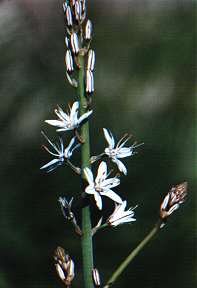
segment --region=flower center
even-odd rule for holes
[[[110,157],[115,157],[117,153],[117,150],[116,149],[108,148],[106,150],[106,154]]]
[[[95,189],[98,193],[103,192],[103,190],[99,185],[95,185]]]

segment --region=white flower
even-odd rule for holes
[[[65,113],[59,106],[56,110],[55,108],[55,114],[58,116],[59,120],[45,120],[45,122],[53,126],[54,126],[58,127],[57,131],[65,131],[72,130],[77,128],[81,125],[86,121],[87,121],[89,116],[91,115],[93,111],[89,111],[78,118],[79,102],[77,101],[73,103],[72,107],[68,107],[70,108],[70,113]]]
[[[138,146],[139,145],[133,145],[129,147],[123,147],[130,138],[130,135],[128,138],[126,133],[119,141],[115,147],[115,141],[113,136],[112,133],[105,128],[103,128],[105,138],[109,145],[104,151],[107,156],[112,159],[112,161],[116,163],[120,172],[124,173],[125,175],[127,174],[127,170],[125,166],[119,159],[119,158],[123,158],[131,156],[136,153],[133,150],[134,148]]]
[[[64,146],[62,138],[59,138],[60,144],[56,144],[52,143],[48,137],[42,132],[43,135],[52,147],[54,149],[55,153],[51,151],[45,146],[43,146],[46,151],[52,155],[57,157],[41,167],[40,169],[46,169],[48,173],[49,172],[53,171],[55,169],[59,166],[63,164],[66,159],[70,159],[70,158],[72,155],[74,150],[80,146],[80,144],[75,145],[72,149],[72,147],[75,141],[76,137],[73,137],[70,142],[68,146],[64,149]]]
[[[133,209],[135,208],[129,208],[126,212],[125,210],[127,203],[127,201],[123,201],[122,204],[116,204],[114,211],[110,216],[107,221],[107,222],[110,226],[114,226],[114,227],[119,225],[122,224],[131,222],[136,221],[136,220],[137,219],[133,218],[134,214]]]
[[[122,203],[122,199],[115,192],[110,189],[117,186],[120,184],[120,180],[117,177],[106,179],[108,175],[107,172],[107,166],[105,162],[104,161],[100,163],[95,181],[94,180],[92,172],[89,168],[84,168],[84,173],[89,184],[90,185],[86,187],[85,191],[87,194],[91,194],[94,195],[97,207],[101,210],[102,208],[102,200],[101,195],[106,196],[110,198],[114,201],[118,203]]]

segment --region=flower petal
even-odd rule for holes
[[[99,193],[97,192],[94,193],[94,198],[97,206],[99,210],[102,210],[102,199]]]
[[[121,172],[125,175],[127,175],[127,170],[125,166],[121,161],[116,158],[112,159],[112,161],[116,163],[120,172]]]
[[[113,136],[111,132],[107,132],[109,131],[105,128],[103,128],[105,138],[109,145],[109,148],[113,149],[115,145],[114,137]]]
[[[169,214],[167,215],[171,215],[174,211],[178,209],[180,205],[178,204],[176,204],[172,206],[167,213]]]
[[[113,191],[109,189],[110,190],[105,191],[100,193],[101,195],[106,196],[113,200],[113,201],[117,203],[122,204],[123,201],[122,200],[119,195],[118,195]]]
[[[65,148],[64,153],[64,154],[66,158],[70,158],[72,155],[72,151],[70,151],[71,148],[75,141],[76,137],[73,137],[70,142],[68,146]]]
[[[78,112],[79,106],[79,102],[77,101],[73,103],[70,114],[70,119],[76,123]]]
[[[133,155],[134,153],[132,148],[125,148],[127,147],[119,149],[116,156],[119,158],[123,158],[128,157]]]
[[[59,108],[55,109],[55,114],[63,121],[69,121],[69,115],[68,117],[67,113],[64,112],[61,107],[58,106],[58,107]]]
[[[84,170],[84,173],[87,180],[89,184],[94,184],[94,181],[93,174],[90,168],[86,167]]]
[[[63,160],[62,162],[60,159],[54,159],[52,160],[46,164],[44,165],[39,169],[43,170],[41,169],[47,169],[47,172],[50,172],[55,169],[59,166],[63,164]]]
[[[112,178],[110,178],[105,180],[101,183],[100,184],[101,188],[106,189],[104,190],[108,189],[118,186],[120,183],[120,179],[116,177]]]
[[[88,194],[93,194],[91,195],[95,194],[96,191],[95,190],[94,185],[90,185],[86,187],[85,192]]]
[[[160,208],[163,210],[165,210],[169,202],[170,194],[168,193],[165,197],[162,203]]]
[[[88,117],[92,114],[93,110],[89,111],[82,115],[78,120],[78,124],[82,124],[86,121],[84,120],[88,120]]]
[[[99,166],[98,169],[97,176],[95,180],[96,184],[98,184],[106,179],[107,175],[107,166],[106,162],[102,161]]]
[[[61,121],[57,120],[46,120],[44,121],[50,125],[62,128],[65,127],[65,123]]]

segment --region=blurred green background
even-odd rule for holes
[[[162,0],[98,1],[88,1],[88,14],[94,25],[94,39],[92,45],[96,51],[96,60],[94,106],[94,113],[91,123],[91,144],[92,154],[101,153],[106,144],[102,132],[103,127],[109,128],[119,138],[126,132],[132,133],[136,141],[145,143],[134,157],[125,161],[129,171],[128,176],[122,178],[121,186],[117,190],[128,201],[130,206],[139,205],[135,212],[137,220],[134,224],[100,232],[94,237],[95,265],[100,270],[102,281],[107,280],[117,265],[145,235],[157,220],[160,201],[172,185],[185,181],[189,182],[189,195],[187,201],[171,218],[168,224],[133,262],[125,272],[114,287],[131,287],[154,288],[174,287],[185,288],[196,287],[195,204],[194,146],[195,138],[195,86],[195,1]],[[59,245],[63,246],[76,261],[76,278],[72,287],[83,287],[81,280],[81,257],[80,242],[62,216],[57,200],[59,196],[79,195],[79,182],[74,174],[67,168],[62,167],[47,175],[38,168],[51,159],[40,147],[44,142],[40,133],[41,128],[55,140],[56,135],[53,128],[44,124],[44,120],[54,118],[53,111],[56,104],[65,107],[69,101],[77,98],[75,92],[65,80],[64,53],[64,24],[60,0],[16,0],[18,1],[0,1],[0,77],[1,163],[0,238],[0,288],[34,288],[63,287],[56,275],[52,257],[54,249]],[[79,161],[79,151],[74,161]]]

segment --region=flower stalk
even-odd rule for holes
[[[90,212],[89,206],[85,206],[82,210],[82,254],[83,260],[84,282],[84,288],[92,288],[93,286],[92,274],[93,264],[93,253],[91,225]],[[84,144],[82,144],[81,153],[81,160],[82,182],[84,179],[84,171],[83,173],[85,167],[90,167],[90,153],[89,130],[89,122],[87,121],[81,128],[81,136],[84,140]],[[84,78],[85,74],[84,59],[84,55],[78,54],[78,62],[80,67],[79,70],[79,88],[80,110],[80,116],[87,112],[88,102],[87,104],[87,99],[85,95]]]
[[[157,223],[154,227],[147,235],[137,246],[123,261],[118,267],[107,282],[104,288],[108,288],[112,286],[118,278],[138,254],[152,239],[159,230],[160,229],[158,224]]]

